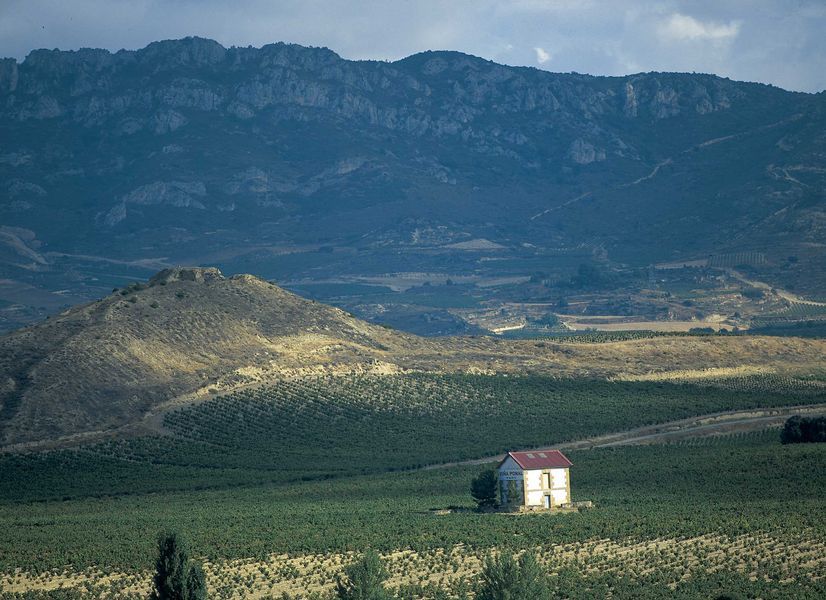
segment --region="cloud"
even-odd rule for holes
[[[547,62],[551,59],[551,55],[544,49],[540,47],[535,47],[534,50],[536,54],[536,59],[539,64],[543,64]]]
[[[738,36],[740,29],[740,21],[732,21],[727,24],[722,24],[710,22],[703,22],[690,16],[676,13],[659,25],[658,32],[660,37],[670,40],[684,41],[705,40],[728,40]]]

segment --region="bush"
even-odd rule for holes
[[[750,287],[741,291],[742,295],[747,298],[753,300],[757,300],[762,299],[765,295],[763,291],[758,288]]]
[[[192,564],[188,571],[186,583],[186,597],[190,600],[207,600],[206,585],[206,577],[201,564],[196,562]]]
[[[361,560],[345,568],[346,579],[338,579],[336,587],[337,597],[342,600],[388,600],[392,597],[384,587],[384,582],[389,576],[378,554],[374,551],[368,551]]]
[[[550,600],[551,594],[548,579],[532,554],[526,553],[517,562],[511,553],[503,553],[498,559],[490,557],[487,558],[481,575],[476,595],[476,600]]]
[[[796,443],[819,443],[826,442],[826,416],[812,417],[805,417],[796,415],[791,417],[787,420],[781,433],[781,441],[783,444]]]

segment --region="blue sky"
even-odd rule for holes
[[[233,0],[0,0],[0,55],[23,59],[31,49],[92,47],[137,49],[155,40],[198,35],[215,39],[224,45],[257,46],[277,41],[329,47],[345,58],[393,60],[427,49],[458,50],[510,65],[526,65],[553,71],[616,75],[655,70],[710,72],[740,80],[759,81],[802,92],[826,90],[826,0],[664,0],[649,2],[633,0],[439,0]]]

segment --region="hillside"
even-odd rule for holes
[[[23,62],[0,60],[0,327],[8,330],[175,264],[216,265],[226,272],[254,272],[364,317],[429,335],[494,329],[479,311],[504,309],[515,320],[546,317],[561,297],[584,314],[641,315],[648,319],[695,319],[722,312],[732,326],[748,327],[750,315],[784,310],[789,296],[759,296],[747,281],[766,282],[766,288],[792,289],[804,300],[826,296],[823,247],[826,161],[824,94],[803,94],[701,74],[648,73],[622,77],[601,77],[504,66],[456,52],[426,52],[392,63],[344,60],[330,50],[277,43],[260,48],[224,48],[212,40],[191,38],[154,43],[136,52],[34,50]],[[514,306],[514,302],[546,303],[539,316]],[[692,263],[692,267],[653,272],[653,265]]]
[[[114,291],[101,300],[68,310],[55,317],[0,338],[0,445],[49,439],[140,424],[147,415],[246,386],[314,375],[365,373],[381,376],[398,372],[540,374],[566,378],[622,379],[632,381],[702,380],[710,377],[779,374],[785,377],[820,374],[826,341],[748,336],[666,337],[611,343],[589,343],[503,340],[486,337],[423,338],[366,323],[338,309],[299,297],[250,274],[225,277],[217,269],[175,268],[162,271],[147,281]]]
[[[4,442],[124,425],[161,401],[215,383],[220,377],[232,380],[235,370],[269,366],[273,361],[286,370],[333,362],[342,369],[350,362],[368,364],[385,349],[386,340],[402,345],[405,338],[359,321],[337,309],[302,299],[252,276],[223,277],[217,269],[170,269],[161,272],[144,284],[118,290],[102,300],[69,310],[39,325],[19,331],[0,339],[0,366],[4,390],[0,421]]]

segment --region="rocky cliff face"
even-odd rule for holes
[[[587,131],[588,139],[572,138],[566,142],[599,143],[615,155],[627,147],[603,121],[608,116],[661,119],[726,110],[747,96],[783,94],[761,86],[746,86],[711,76],[652,74],[619,79],[547,73],[532,69],[507,67],[458,53],[428,52],[394,63],[344,61],[330,50],[278,44],[255,48],[224,48],[212,40],[192,38],[151,44],[143,50],[111,53],[95,50],[68,52],[39,50],[31,53],[21,65],[7,59],[0,67],[0,89],[5,92],[3,117],[16,121],[64,119],[88,129],[111,124],[127,135],[146,130],[161,136],[189,123],[182,110],[193,110],[244,120],[267,115],[282,119],[318,120],[333,117],[421,137],[454,137],[475,147],[489,145],[499,153],[538,143],[536,137],[554,126]],[[530,114],[533,127],[527,129],[524,122],[509,122],[508,115],[521,119]]]
[[[322,244],[370,251],[371,261],[395,268],[385,250],[405,243],[415,229],[445,230],[455,239],[485,238],[507,247],[557,248],[586,245],[607,253],[609,259],[642,264],[752,244],[771,246],[786,227],[795,227],[802,242],[819,243],[817,234],[798,226],[822,215],[826,171],[823,96],[790,93],[768,86],[735,82],[710,75],[655,73],[609,78],[508,67],[455,52],[426,52],[392,63],[344,60],[330,50],[277,43],[259,48],[225,48],[211,40],[191,38],[154,43],[136,52],[34,50],[23,62],[0,60],[0,218],[4,225],[32,231],[46,264],[36,264],[15,251],[15,261],[0,263],[0,277],[73,293],[85,285],[107,286],[116,272],[178,261],[214,261],[232,270],[243,255],[243,269],[269,273],[261,246],[302,248]],[[94,256],[97,263],[115,266],[91,277],[75,256]]]

